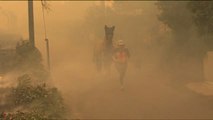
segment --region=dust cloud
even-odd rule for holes
[[[213,118],[213,105],[209,102],[212,98],[199,95],[187,89],[182,81],[182,76],[169,65],[168,56],[173,46],[175,37],[170,28],[159,19],[160,11],[156,4],[156,1],[126,2],[122,1],[118,2],[103,2],[83,1],[79,2],[75,1],[47,1],[50,6],[50,11],[45,11],[45,17],[47,28],[47,35],[50,42],[51,68],[51,83],[58,88],[62,93],[69,111],[68,118],[93,119],[162,119]],[[125,79],[125,89],[122,91],[119,83],[118,74],[113,64],[109,75],[97,72],[93,59],[93,52],[95,44],[104,39],[104,24],[111,25],[115,25],[114,40],[123,39],[130,51],[131,57],[129,61],[128,67]],[[13,30],[24,38],[28,38],[27,15],[27,4],[25,1],[1,2],[1,10],[8,11],[16,18],[16,21],[12,21],[13,27],[9,31]],[[44,64],[46,64],[46,51],[44,37],[44,30],[41,6],[40,1],[34,1],[36,45],[39,48],[43,55]],[[212,67],[212,53],[208,53],[208,61],[205,62],[205,73],[208,80],[212,79],[211,73]],[[193,59],[188,61],[188,67],[194,67]],[[187,70],[183,66],[181,71],[189,73],[193,76],[194,74]],[[173,54],[174,59],[179,62],[178,54]],[[12,23],[9,20],[8,24]]]

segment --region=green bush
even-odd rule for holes
[[[16,116],[16,117],[21,119],[23,116],[27,118],[29,117],[33,117],[32,118],[36,116],[39,120],[39,115],[40,117],[49,118],[63,118],[65,115],[65,107],[63,101],[63,99],[57,88],[53,88],[47,87],[47,85],[46,84],[36,85],[32,85],[31,83],[31,79],[29,75],[24,75],[20,77],[19,78],[17,87],[13,88],[12,89],[8,99],[10,99],[12,104],[14,104],[15,108],[19,108],[20,106],[21,110],[19,111],[26,111],[28,112],[23,112],[13,113],[12,115]]]

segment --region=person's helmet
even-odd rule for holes
[[[119,40],[118,42],[118,46],[124,46],[125,45],[123,41],[124,40]]]

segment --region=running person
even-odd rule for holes
[[[115,64],[115,66],[118,71],[120,75],[119,77],[121,85],[121,89],[123,89],[124,82],[124,78],[125,76],[128,63],[128,60],[130,56],[128,48],[126,48],[124,43],[123,40],[119,40],[117,44],[117,46],[114,50],[113,55],[113,60]]]

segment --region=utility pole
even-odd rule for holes
[[[46,49],[47,55],[47,59],[48,69],[50,73],[50,56],[49,52],[50,54],[49,49],[49,41],[46,37],[45,39],[46,43]]]
[[[46,43],[46,47],[47,59],[47,63],[49,72],[50,74],[50,56],[49,43],[49,39],[47,37],[47,31],[46,26],[45,15],[44,11],[45,7],[47,4],[45,2],[47,1],[43,0],[41,1],[42,7],[43,19],[44,25],[45,39]]]
[[[34,34],[34,22],[33,7],[33,0],[28,0],[28,10],[29,24],[29,38],[30,44],[34,47],[35,47]]]

